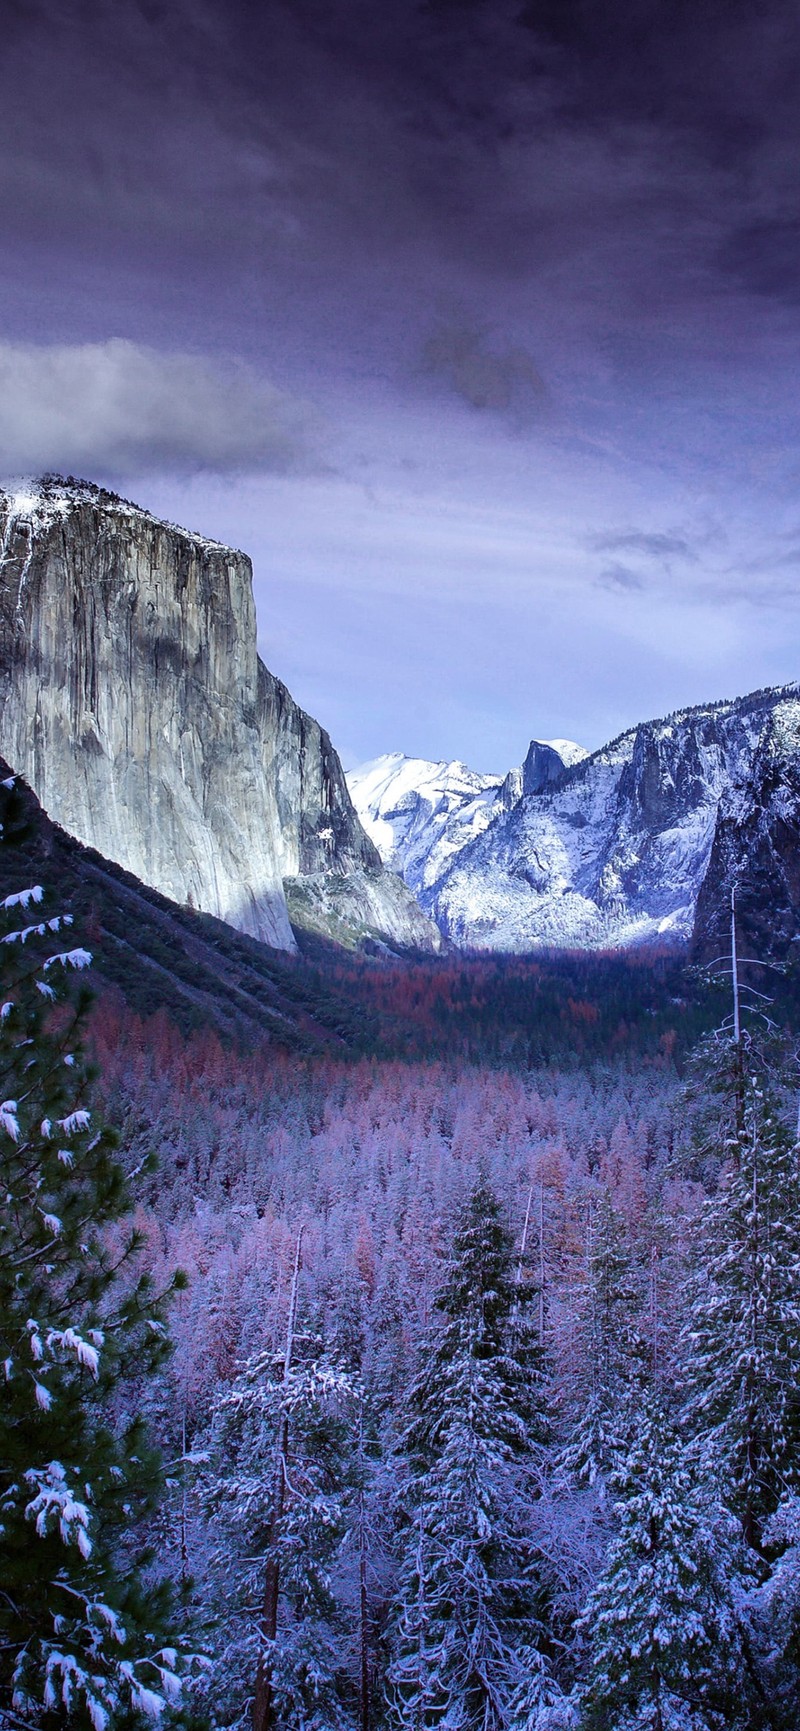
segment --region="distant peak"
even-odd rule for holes
[[[530,743],[545,746],[556,752],[566,766],[570,767],[586,758],[589,754],[588,749],[571,740],[559,738],[545,739],[536,738]]]

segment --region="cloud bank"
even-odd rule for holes
[[[82,473],[172,472],[178,475],[208,468],[220,473],[259,471],[285,473],[314,468],[315,431],[311,412],[242,365],[183,353],[161,353],[152,347],[117,338],[109,341],[71,345],[0,344],[0,467],[7,471],[61,470]]]

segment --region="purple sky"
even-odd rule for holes
[[[155,510],[245,548],[253,555],[263,655],[328,729],[348,763],[394,748],[502,771],[521,759],[531,734],[572,736],[591,747],[638,718],[800,674],[800,13],[770,0],[531,0],[290,0],[6,0],[0,66],[0,469],[8,476],[54,467],[111,484]]]

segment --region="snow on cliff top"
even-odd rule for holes
[[[582,761],[590,755],[588,749],[571,740],[558,738],[552,739],[535,739],[532,743],[548,746],[554,750],[562,760],[566,767],[570,767]]]
[[[0,509],[8,507],[8,527],[13,520],[27,523],[34,536],[44,532],[54,523],[82,505],[89,504],[132,520],[140,520],[168,530],[190,541],[195,545],[239,556],[238,550],[207,536],[161,518],[143,507],[91,482],[55,475],[46,475],[39,478],[20,478],[0,489]]]

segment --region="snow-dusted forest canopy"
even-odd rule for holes
[[[142,1021],[112,994],[87,1012],[96,1077],[85,1066],[73,989],[86,953],[40,904],[5,906],[0,1156],[8,1205],[0,1245],[5,1406],[2,1420],[0,1710],[10,1728],[84,1726],[103,1731],[161,1721],[217,1731],[395,1731],[791,1730],[800,1712],[800,1162],[790,1041],[722,1033],[687,1064],[673,1029],[575,1061],[535,1062],[536,1020],[509,1062],[441,1050],[434,1057],[303,1055],[233,1047],[208,1030],[185,1034],[164,1013]],[[565,1027],[594,1028],[593,1007],[570,995]],[[427,1001],[409,972],[391,991]]]

